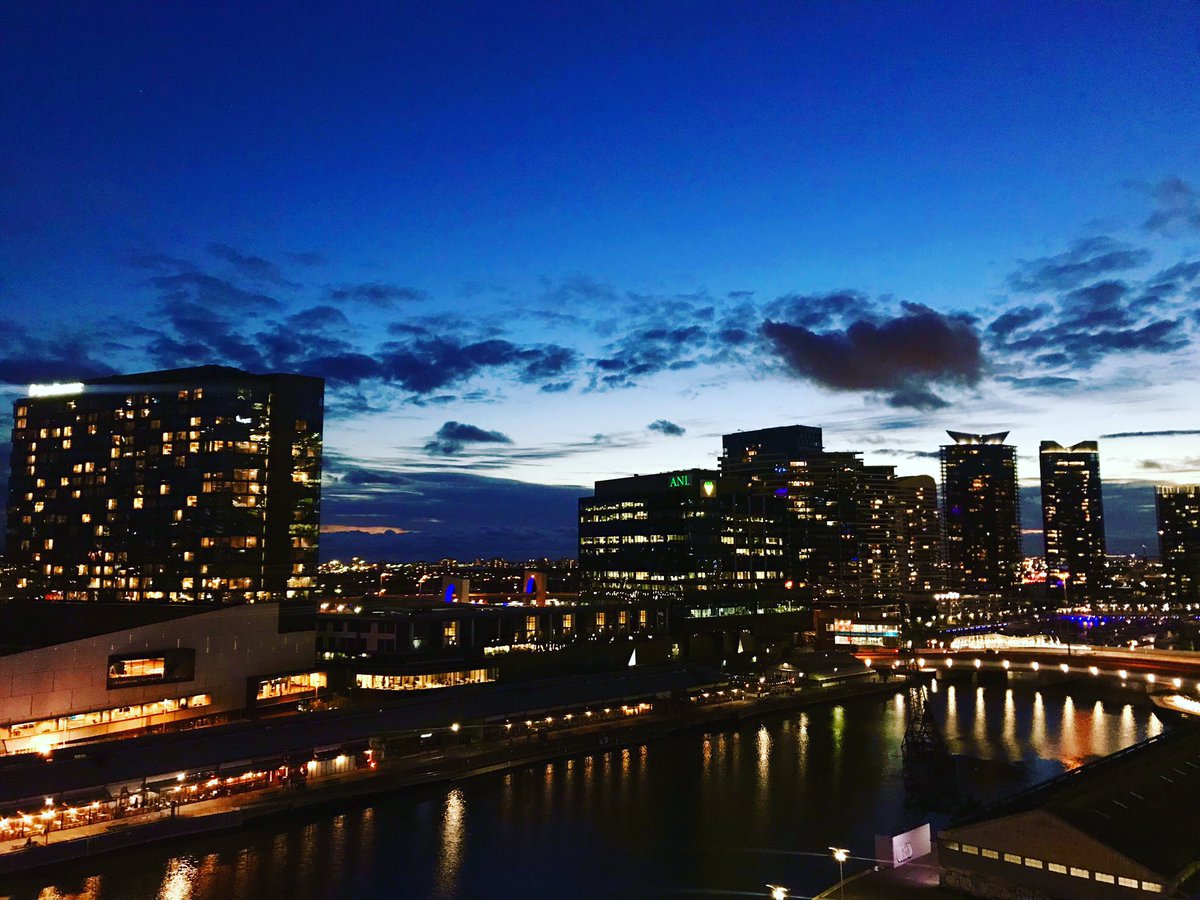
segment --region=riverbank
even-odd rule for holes
[[[673,711],[649,713],[597,724],[583,724],[548,735],[542,740],[481,741],[437,751],[383,759],[376,768],[365,767],[310,780],[304,788],[275,787],[163,809],[139,819],[124,819],[81,826],[36,839],[32,846],[18,840],[0,844],[0,876],[30,871],[142,846],[240,828],[248,823],[288,816],[303,808],[335,807],[380,794],[504,772],[578,756],[617,751],[683,731],[732,728],[748,720],[768,718],[809,707],[894,693],[897,684],[866,683],[802,691],[788,695],[732,700]]]

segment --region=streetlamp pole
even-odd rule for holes
[[[833,853],[834,859],[838,862],[839,868],[839,896],[840,900],[844,900],[844,863],[848,858],[849,851],[844,848],[828,847]]]

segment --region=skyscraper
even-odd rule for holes
[[[908,592],[929,593],[942,589],[945,580],[942,562],[942,532],[938,506],[936,482],[930,475],[896,477],[895,483],[897,514],[897,553],[901,583]]]
[[[1200,598],[1200,485],[1164,486],[1156,486],[1156,507],[1161,559],[1166,575],[1169,597],[1174,600],[1194,601]]]
[[[103,378],[70,385],[30,385],[29,397],[15,401],[7,530],[9,559],[20,569],[18,586],[41,595],[81,600],[245,602],[306,597],[313,586],[317,561],[323,417],[323,380],[284,374],[256,375],[229,367],[206,366]]]
[[[1106,582],[1105,534],[1098,447],[1095,441],[1082,442],[1066,447],[1052,441],[1042,441],[1039,453],[1045,552],[1048,586],[1053,587],[1066,583],[1067,598],[1094,595]]]
[[[858,600],[883,598],[898,589],[895,520],[894,468],[864,465],[859,453],[824,451],[821,428],[795,425],[724,435],[720,466],[732,490],[775,497],[785,508],[785,572],[796,587],[810,589],[816,599]]]
[[[1022,557],[1015,447],[1004,443],[1009,433],[973,434],[949,431],[954,444],[941,446],[941,463],[946,554],[951,582],[964,591],[981,593],[1006,589],[1018,581]]]

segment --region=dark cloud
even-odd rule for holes
[[[512,444],[512,440],[506,435],[498,431],[490,431],[468,424],[455,421],[446,421],[431,440],[424,445],[425,451],[434,454],[448,456],[457,454],[468,444]]]
[[[412,479],[399,473],[350,466],[341,470],[340,478],[342,482],[349,485],[385,485],[400,486],[410,484]]]
[[[1157,207],[1146,220],[1143,226],[1146,230],[1170,237],[1175,237],[1200,230],[1200,194],[1190,185],[1177,177],[1170,177],[1152,185],[1140,185],[1154,201]]]
[[[373,282],[339,286],[328,289],[331,300],[338,302],[358,302],[385,309],[393,308],[401,303],[426,300],[428,296],[425,292],[415,288],[385,283]]]
[[[1014,333],[1031,325],[1044,317],[1048,311],[1046,307],[1033,307],[1023,306],[1006,311],[996,318],[988,327],[988,331],[991,335],[1004,339]]]
[[[1099,435],[1103,439],[1118,439],[1152,437],[1200,436],[1200,430],[1161,430],[1159,431],[1139,431],[1110,433]]]
[[[933,451],[925,451],[891,448],[879,448],[872,451],[874,453],[904,457],[910,459],[940,459],[940,452],[935,450]]]
[[[1119,242],[1105,236],[1098,236],[1078,241],[1066,252],[1053,256],[1021,261],[1018,267],[1008,278],[1009,286],[1016,291],[1030,293],[1057,292],[1071,290],[1090,280],[1117,272],[1136,268],[1148,262],[1151,255],[1148,250]]]
[[[227,244],[216,242],[208,244],[207,250],[210,254],[232,265],[236,273],[241,277],[289,288],[298,288],[299,285],[285,278],[277,265],[259,256],[246,254]]]
[[[761,329],[789,373],[835,391],[875,391],[889,394],[889,404],[928,410],[945,404],[932,391],[933,384],[972,385],[980,379],[984,364],[979,336],[972,321],[960,315],[944,315],[921,305],[906,304],[902,315],[876,320],[856,320],[844,330],[816,332],[798,324],[768,320]]]
[[[650,430],[658,432],[666,436],[681,436],[686,433],[686,429],[679,425],[668,420],[662,419],[657,419],[646,427]]]
[[[1181,282],[1190,283],[1200,277],[1200,260],[1181,262],[1158,273],[1151,281],[1155,282],[1174,283]]]

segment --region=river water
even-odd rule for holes
[[[897,694],[807,710],[725,732],[681,734],[640,746],[467,781],[456,785],[402,792],[334,812],[313,812],[239,832],[108,857],[0,885],[0,897],[47,900],[160,900],[445,898],[765,896],[767,883],[787,885],[795,896],[809,896],[837,880],[829,846],[847,847],[855,857],[870,858],[876,833],[895,833],[926,820],[943,825],[947,816],[906,805],[900,751],[905,725],[905,695]],[[1089,683],[981,688],[965,683],[938,686],[929,703],[956,758],[961,803],[988,802],[1155,734],[1164,728],[1144,694]],[[869,863],[859,859],[847,863],[847,874]]]

